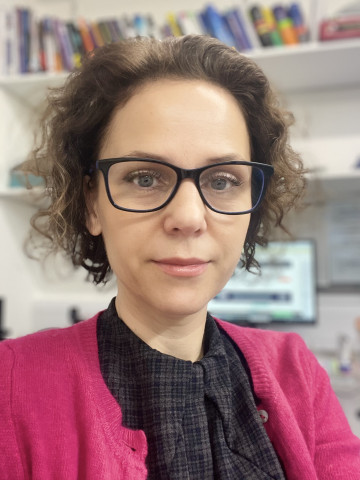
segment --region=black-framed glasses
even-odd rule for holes
[[[110,202],[115,208],[126,211],[143,213],[157,211],[168,205],[175,195],[183,179],[192,179],[195,184],[201,198],[207,207],[218,213],[229,215],[237,215],[251,213],[259,206],[264,196],[268,182],[274,171],[273,167],[269,165],[255,162],[233,161],[217,163],[194,169],[183,169],[166,162],[144,158],[125,157],[127,158],[119,158],[103,159],[96,162],[96,168],[103,173],[107,194]]]

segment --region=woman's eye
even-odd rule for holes
[[[227,180],[223,178],[217,178],[211,182],[211,187],[216,190],[225,190],[228,185],[228,180]]]
[[[152,172],[144,172],[134,171],[136,172],[132,172],[126,176],[126,181],[130,183],[133,183],[140,187],[145,188],[154,187],[158,184],[158,180],[160,176],[160,173]]]
[[[241,183],[238,178],[231,174],[227,173],[219,173],[221,174],[212,175],[204,182],[204,186],[212,189],[213,190],[220,191],[229,189],[235,186],[239,186]]]
[[[154,182],[154,178],[150,175],[139,175],[136,180],[135,183],[142,187],[149,187],[153,186]]]

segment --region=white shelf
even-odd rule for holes
[[[27,204],[32,205],[36,207],[41,207],[46,205],[46,197],[44,197],[44,189],[41,187],[36,187],[29,189],[18,187],[10,188],[9,186],[4,188],[0,188],[0,199],[7,199],[9,200],[23,202]]]
[[[351,171],[335,172],[328,172],[324,171],[315,173],[308,176],[308,197],[310,201],[315,201],[326,202],[339,199],[353,198],[355,196],[360,198],[360,169],[356,170],[355,169]]]
[[[300,45],[262,48],[248,54],[256,61],[278,90],[286,92],[347,87],[355,86],[360,87],[360,39],[353,40],[341,40],[325,42],[313,42]]]
[[[360,87],[360,39],[313,42],[291,46],[268,47],[251,51],[245,54],[256,61],[278,90],[286,92],[335,88]],[[67,72],[60,73],[44,73],[4,76],[0,76],[0,87],[15,95],[20,96],[34,104],[38,103],[45,95],[48,86],[60,86],[68,76]]]
[[[61,86],[64,82],[68,75],[68,72],[61,72],[59,73],[47,73],[25,74],[21,74],[5,76],[4,75],[0,76],[0,88],[7,92],[6,93],[15,97],[26,104],[31,107],[36,107],[43,103],[46,97],[49,88]]]

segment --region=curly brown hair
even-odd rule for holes
[[[88,272],[94,283],[106,282],[111,271],[102,236],[91,236],[86,225],[86,208],[84,188],[84,176],[96,162],[106,132],[115,109],[124,105],[141,85],[150,81],[167,78],[204,80],[220,86],[230,92],[236,99],[245,117],[250,137],[252,160],[273,165],[275,170],[264,199],[259,209],[252,213],[242,258],[243,266],[248,270],[258,265],[254,257],[256,244],[265,245],[268,239],[272,226],[281,226],[285,213],[296,204],[302,196],[305,185],[303,164],[298,154],[293,151],[288,142],[288,129],[292,122],[292,116],[282,109],[265,75],[255,62],[214,38],[197,35],[189,35],[178,38],[168,38],[162,41],[148,38],[139,38],[123,41],[96,49],[84,59],[81,68],[69,75],[64,86],[50,90],[46,110],[41,123],[40,142],[22,167],[24,171],[34,173],[44,178],[47,193],[51,200],[47,208],[39,211],[32,218],[32,227],[49,240],[48,246],[51,251],[64,250],[70,257],[75,266],[83,266]]]

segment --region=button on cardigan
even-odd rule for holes
[[[0,480],[50,479],[55,480],[78,480],[147,479],[146,463],[147,445],[145,434],[141,430],[133,431],[123,426],[121,409],[104,382],[100,371],[96,333],[97,316],[65,329],[48,330],[17,339],[0,342]],[[218,325],[227,332],[243,353],[249,366],[256,396],[262,401],[258,408],[268,413],[268,419],[264,426],[282,463],[288,480],[360,480],[360,440],[352,434],[349,425],[329,382],[327,375],[298,335],[249,329],[218,321]]]

